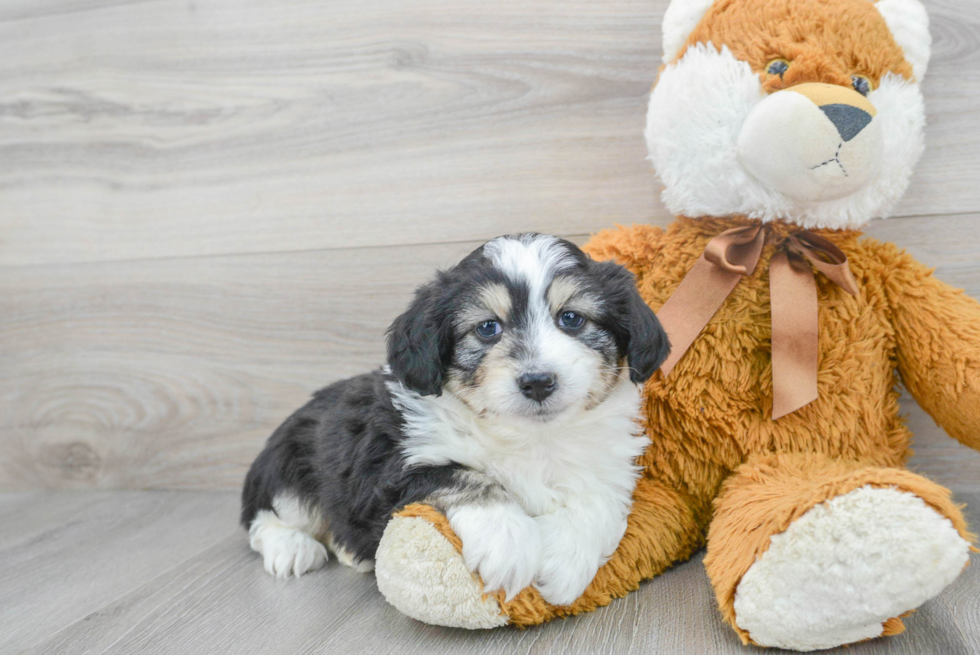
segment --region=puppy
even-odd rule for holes
[[[372,570],[375,551],[391,514],[409,503],[424,501],[443,511],[462,542],[465,564],[480,575],[487,591],[503,587],[509,599],[532,582],[552,605],[569,604],[580,596],[623,537],[638,470],[634,462],[648,444],[638,425],[639,385],[652,375],[669,353],[669,343],[654,314],[638,295],[631,273],[613,263],[596,263],[570,242],[546,235],[529,234],[495,238],[418,290],[408,310],[395,320],[388,333],[386,368],[325,387],[275,431],[246,476],[241,519],[269,574],[299,576],[326,563],[331,550],[341,562],[362,571]]]

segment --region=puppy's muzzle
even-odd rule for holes
[[[750,112],[738,136],[737,150],[740,163],[755,178],[778,191],[797,200],[818,202],[846,197],[864,187],[879,169],[883,152],[883,137],[876,109],[867,98],[850,88],[822,83],[805,83],[768,95]]]
[[[552,373],[529,373],[520,376],[518,379],[518,385],[523,395],[528,398],[538,402],[542,402],[552,394],[557,387],[557,376]]]

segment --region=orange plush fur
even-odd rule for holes
[[[947,519],[965,540],[974,539],[946,489],[905,469],[912,437],[899,411],[900,382],[951,435],[972,448],[980,448],[980,304],[935,279],[930,271],[895,246],[866,238],[854,230],[813,230],[836,244],[847,256],[861,292],[852,297],[821,275],[816,276],[819,310],[819,399],[775,422],[771,419],[772,387],[769,261],[790,233],[802,229],[783,221],[770,222],[768,238],[754,273],[743,278],[668,378],[658,373],[646,384],[644,408],[651,445],[640,462],[645,470],[638,484],[627,531],[618,550],[577,603],[566,607],[549,606],[532,586],[507,603],[501,591],[493,594],[512,624],[526,626],[604,606],[707,544],[706,566],[724,619],[749,643],[751,636],[736,625],[733,601],[739,580],[769,547],[771,539],[814,506],[863,486],[896,488],[914,494]],[[758,73],[766,93],[808,81],[850,86],[852,74],[866,75],[874,86],[888,71],[912,80],[912,69],[871,2],[842,0],[717,0],[691,34],[685,47],[706,42],[724,46]],[[586,247],[593,258],[617,260],[635,273],[640,293],[655,311],[672,295],[714,235],[752,222],[740,217],[679,219],[667,228],[642,225],[600,232]],[[402,515],[427,517],[459,550],[461,546],[445,519],[429,506],[412,505]],[[782,77],[765,73],[767,63],[776,58],[792,59],[794,65]],[[897,617],[884,621],[882,635],[901,633],[903,623]]]
[[[737,59],[748,62],[762,77],[764,92],[769,93],[801,83],[818,81],[848,87],[853,74],[866,75],[875,85],[888,71],[912,79],[912,69],[872,3],[867,1],[842,3],[838,0],[813,0],[804,4],[794,0],[719,0],[710,9],[688,39],[687,44],[704,43],[727,46]],[[791,60],[793,64],[783,76],[765,74],[766,64],[776,58]],[[845,24],[850,29],[839,29]],[[685,53],[681,50],[678,59]]]
[[[775,223],[754,274],[741,281],[666,382],[659,373],[646,385],[646,412],[652,444],[641,462],[646,471],[636,490],[627,533],[613,558],[602,568],[584,595],[570,607],[549,606],[532,587],[501,607],[514,624],[526,626],[604,606],[702,547],[711,518],[710,550],[706,562],[724,618],[746,639],[749,635],[735,626],[732,601],[739,578],[768,546],[768,540],[813,506],[864,485],[892,486],[914,493],[950,520],[963,537],[972,539],[961,513],[944,488],[903,468],[911,436],[899,412],[899,374],[922,405],[954,436],[974,448],[980,447],[980,304],[936,280],[927,269],[894,246],[863,238],[855,231],[817,233],[831,238],[847,254],[862,294],[853,298],[821,276],[817,280],[820,308],[820,399],[776,422],[772,422],[768,262],[792,227]],[[641,294],[657,311],[703,251],[708,240],[725,229],[749,223],[740,219],[680,219],[666,230],[648,225],[602,232],[587,245],[592,257],[619,260],[635,273]],[[402,514],[428,517],[460,549],[460,543],[438,511],[416,504]],[[766,503],[749,505],[745,495],[755,497],[766,493]]]

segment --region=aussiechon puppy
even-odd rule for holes
[[[372,569],[376,550],[391,513],[412,502],[425,501],[442,510],[461,539],[466,566],[480,574],[488,590],[502,587],[510,597],[533,582],[549,602],[566,605],[579,597],[622,539],[638,471],[633,462],[648,443],[638,429],[639,388],[668,355],[669,343],[654,314],[639,297],[631,274],[616,264],[594,262],[572,243],[547,235],[529,234],[494,238],[419,290],[407,311],[395,320],[387,335],[388,367],[325,387],[275,431],[249,471],[243,490],[241,519],[268,572],[281,577],[298,576],[327,562],[329,549],[343,563],[365,572]]]

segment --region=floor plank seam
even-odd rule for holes
[[[106,5],[77,7],[59,11],[50,11],[38,14],[4,19],[0,18],[0,25],[9,25],[24,22],[38,20],[42,20],[90,12],[96,12],[114,9],[120,7],[128,7],[141,4],[150,4],[158,0],[125,0]]]
[[[184,566],[190,561],[219,546],[233,537],[238,531],[226,535],[176,564],[145,581],[116,596],[79,619],[66,625],[31,645],[28,650],[33,650],[57,638],[57,636],[71,629],[88,620],[91,616],[100,614],[140,589],[168,576],[172,576],[173,572]],[[106,649],[100,652],[104,653],[140,624],[136,623]],[[178,591],[186,590],[193,582],[190,582]],[[165,603],[161,601],[160,605],[153,607],[154,611]],[[210,570],[218,567],[221,563],[216,563]]]
[[[173,597],[180,596],[202,578],[207,576],[227,563],[219,559],[215,564],[205,569],[184,585],[171,593],[164,599],[144,613],[148,616],[153,615],[158,610],[169,603]],[[98,654],[104,655],[121,642],[128,636],[143,625],[144,621],[140,620],[135,623]],[[167,571],[171,571],[189,561],[199,557],[204,553],[220,546],[232,537],[229,536],[217,543],[201,551]],[[152,584],[151,580],[113,601],[114,603],[142,588]],[[159,579],[159,575],[154,580]]]
[[[165,255],[157,257],[110,258],[94,260],[60,260],[56,263],[7,264],[0,261],[0,269],[5,271],[28,270],[35,268],[47,269],[139,263],[144,262],[171,262],[277,255],[324,253],[366,250],[386,250],[410,247],[426,248],[431,247],[461,245],[469,243],[478,244],[500,235],[494,234],[485,238],[469,238],[390,244],[355,244],[331,247],[280,249],[249,251],[225,251],[195,254],[185,254]],[[967,217],[976,215],[978,211],[957,211],[932,214],[919,214],[897,215],[881,219],[875,219],[865,225],[863,229],[871,229],[885,221],[895,221],[922,220],[941,218]],[[600,227],[595,231],[621,226],[649,224],[660,225],[656,222],[652,223],[648,220],[634,220],[630,221],[613,221]],[[568,239],[591,237],[596,232],[577,232],[573,233],[553,232],[556,236]]]
[[[44,269],[115,265],[120,264],[149,263],[211,259],[220,259],[278,255],[326,253],[367,250],[388,250],[410,248],[423,248],[460,245],[470,243],[479,244],[501,235],[494,234],[485,238],[470,238],[454,240],[372,245],[366,244],[304,249],[293,249],[207,253],[203,254],[167,255],[156,257],[112,258],[101,260],[88,260],[60,261],[56,264],[48,263],[24,264],[5,264],[0,261],[0,271],[28,270],[35,268]],[[590,237],[592,233],[558,233],[552,233],[562,238],[569,239]]]
[[[947,600],[945,591],[934,599],[939,602],[945,608],[952,620],[953,627],[956,631],[960,642],[968,648],[970,647],[971,641],[968,636],[966,631],[964,630],[954,609]]]

